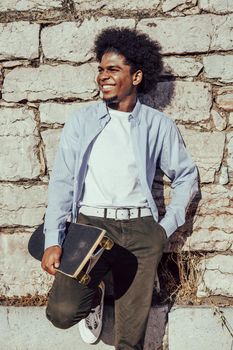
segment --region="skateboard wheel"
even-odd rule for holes
[[[103,238],[100,243],[100,246],[105,249],[107,250],[111,250],[112,246],[113,248],[114,243],[111,239],[107,237],[103,237]]]

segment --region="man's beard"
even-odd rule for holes
[[[112,96],[114,97],[106,98],[103,97],[103,101],[105,102],[107,106],[117,104],[118,102],[118,97],[116,96]]]

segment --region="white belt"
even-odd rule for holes
[[[148,208],[100,208],[85,206],[81,206],[79,212],[89,216],[96,216],[105,218],[109,218],[117,220],[125,220],[146,216],[151,216],[152,214],[150,209]]]

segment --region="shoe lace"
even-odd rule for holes
[[[85,321],[86,321],[86,324],[89,329],[96,329],[98,326],[101,314],[101,310],[100,306],[97,306],[95,309],[91,310],[90,314],[87,317]]]

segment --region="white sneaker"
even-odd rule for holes
[[[104,299],[105,285],[103,281],[99,284],[99,287],[101,291],[101,299],[100,304],[96,307],[92,309],[88,316],[84,319],[83,319],[78,323],[80,335],[82,339],[85,343],[91,344],[95,343],[98,339],[100,335],[102,328],[102,321],[103,313]]]

